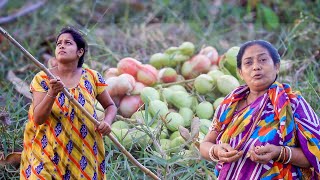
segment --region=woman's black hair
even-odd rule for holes
[[[275,65],[276,64],[280,63],[280,56],[277,50],[272,44],[267,41],[263,40],[252,40],[254,41],[249,41],[241,45],[240,49],[237,55],[237,68],[241,69],[241,60],[246,49],[251,46],[255,45],[259,45],[267,49]]]
[[[62,28],[62,29],[58,35],[56,39],[56,43],[61,34],[68,33],[72,36],[77,46],[77,48],[78,50],[82,48],[83,48],[84,51],[82,56],[79,59],[77,67],[82,67],[82,66],[84,62],[84,57],[87,50],[87,43],[86,41],[80,32],[76,29],[72,27],[64,27],[66,28]]]

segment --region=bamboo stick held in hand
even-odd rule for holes
[[[53,74],[41,63],[36,59],[25,49],[12,37],[1,27],[0,28],[0,33],[5,37],[13,44],[30,60],[38,67],[42,70],[51,78],[55,78]],[[145,167],[134,158],[119,142],[112,134],[107,134],[108,138],[119,148],[122,153],[124,153],[127,158],[135,165],[141,169],[144,173],[152,178],[157,180],[161,178],[158,177],[152,172],[147,168]],[[62,91],[72,103],[84,113],[84,114],[93,124],[98,125],[101,123],[95,119],[92,115],[88,113],[88,111],[83,108],[79,102],[75,100],[73,96],[65,89],[62,90],[64,91]]]

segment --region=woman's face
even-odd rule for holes
[[[279,72],[279,62],[275,65],[267,49],[259,45],[253,45],[249,47],[248,46],[244,53],[241,60],[241,67],[242,68],[238,69],[240,75],[247,84],[249,86],[250,90],[259,91],[264,91],[275,81],[277,73]]]
[[[70,33],[64,33],[59,36],[59,37],[56,44],[55,55],[57,60],[63,63],[63,62],[65,63],[72,62],[77,63],[79,59],[82,55],[83,53],[83,49],[79,49],[78,51],[77,45],[72,36]]]

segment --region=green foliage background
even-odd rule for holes
[[[171,0],[156,1],[138,0],[100,1],[76,0],[70,1],[59,0],[55,1],[45,1],[44,5],[36,10],[12,21],[0,24],[4,28],[33,55],[44,63],[43,53],[52,53],[54,48],[54,37],[62,27],[70,25],[77,27],[86,35],[90,49],[85,62],[90,65],[97,62],[114,67],[119,59],[130,56],[146,63],[152,54],[163,51],[170,46],[177,46],[184,41],[192,41],[196,46],[197,50],[206,45],[214,46],[221,55],[232,46],[237,46],[246,41],[256,39],[264,39],[270,41],[279,49],[282,59],[289,60],[293,67],[280,77],[281,81],[290,83],[296,91],[298,89],[320,116],[320,87],[319,82],[320,70],[320,44],[319,28],[320,22],[320,0],[294,1],[266,1],[262,0],[238,1],[231,0],[225,1],[213,1],[205,0],[193,1]],[[9,70],[16,70],[31,63],[12,45],[6,40],[0,40],[0,106],[3,112],[8,114],[11,123],[7,126],[0,120],[0,151],[6,154],[15,151],[21,151],[24,125],[27,120],[27,111],[31,101],[16,92],[13,84],[8,81],[6,77]],[[191,158],[181,155],[175,155],[169,160],[153,155],[147,147],[140,149],[131,149],[137,159],[164,179],[214,179],[213,172],[214,164],[203,160],[194,160],[194,164],[185,163]],[[120,179],[124,177],[128,179],[148,179],[140,170],[134,167],[120,152],[117,148],[109,144],[107,148],[109,153],[107,157],[108,163],[107,169],[108,175],[112,179]],[[1,8],[0,17],[10,16],[24,7],[39,2],[35,0],[26,2],[18,0],[10,0]],[[19,179],[19,174],[14,167],[0,167],[0,179]],[[34,74],[39,70],[32,68],[18,74],[20,78],[29,84]],[[102,66],[96,66],[97,70],[102,71]]]

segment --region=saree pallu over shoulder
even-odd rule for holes
[[[260,146],[268,144],[272,144],[280,146],[300,147],[312,166],[313,171],[311,179],[319,179],[320,165],[320,124],[319,119],[308,103],[303,98],[301,95],[292,91],[289,85],[276,82],[269,87],[267,92],[251,104],[240,111],[237,110],[237,105],[240,100],[246,97],[250,90],[246,85],[240,86],[227,96],[216,110],[210,130],[218,132],[217,143],[229,143],[233,148],[237,147],[246,154],[251,146]],[[266,164],[260,164],[253,162],[245,156],[241,158],[236,162],[230,163],[218,163],[216,167],[216,175],[221,179],[240,179],[244,178],[259,179],[301,179],[303,175],[301,169],[291,164],[283,164],[272,160]],[[259,122],[254,127],[252,133],[245,137],[250,131],[250,127],[257,121]],[[256,118],[260,111],[262,111],[261,117],[257,119]],[[261,105],[266,102],[265,106]],[[242,145],[240,144],[244,140]]]

